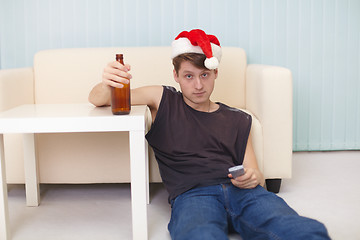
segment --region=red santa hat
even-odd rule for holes
[[[220,44],[216,36],[212,35],[208,35],[202,30],[198,29],[194,29],[189,32],[185,31],[181,32],[175,39],[172,43],[172,59],[181,54],[186,53],[198,53],[205,54],[206,58],[204,64],[206,68],[210,69],[214,69],[218,68],[219,63],[221,59],[222,54]]]

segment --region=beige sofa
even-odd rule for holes
[[[132,88],[147,85],[161,84],[174,86],[179,89],[173,78],[169,47],[120,47],[112,48],[61,49],[41,51],[35,55],[33,68],[28,68],[0,70],[0,112],[22,104],[33,103],[39,104],[54,103],[84,103],[88,101],[88,95],[93,86],[100,81],[103,69],[108,62],[113,61],[116,53],[124,53],[124,60],[132,66],[131,72],[133,76],[131,83]],[[291,177],[292,140],[292,78],[290,70],[280,67],[272,66],[247,64],[246,55],[243,49],[223,47],[223,56],[219,69],[219,75],[213,95],[212,100],[222,102],[231,106],[243,109],[253,115],[252,138],[257,160],[261,170],[267,179]],[[36,139],[41,183],[108,183],[129,182],[129,149],[127,133],[73,133],[69,134],[37,134]],[[13,134],[8,134],[4,137],[5,145],[6,174],[8,183],[24,183],[22,140],[21,135]],[[150,150],[150,182],[157,182],[161,181],[156,162],[152,152]]]

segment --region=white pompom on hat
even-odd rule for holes
[[[206,58],[204,64],[206,68],[210,69],[214,69],[218,68],[222,53],[221,47],[219,42],[216,36],[212,35],[208,35],[202,30],[198,29],[194,29],[189,32],[188,31],[184,31],[179,34],[172,43],[172,59],[181,54],[186,53],[198,53],[205,54]]]

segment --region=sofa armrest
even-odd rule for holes
[[[292,135],[293,127],[292,102],[293,98],[292,81],[292,76],[290,70],[282,67],[263,65],[251,64],[247,66],[246,75],[246,108],[254,114],[259,120],[263,128],[264,152],[264,174],[265,178],[291,178],[292,150]]]
[[[18,69],[10,69],[0,70],[0,111],[4,111],[22,104],[34,103],[34,79],[33,68],[20,68]]]

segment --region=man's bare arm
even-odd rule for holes
[[[111,105],[110,92],[110,88],[111,87],[107,86],[101,82],[101,83],[98,84],[94,86],[94,87],[91,91],[88,98],[89,102],[95,105],[96,106],[107,106]]]
[[[232,183],[236,186],[240,188],[242,188],[249,189],[254,188],[258,185],[264,186],[265,185],[265,181],[263,175],[259,170],[255,154],[252,145],[251,136],[249,136],[245,153],[243,164],[245,170],[245,174],[236,178],[237,179],[231,179]],[[230,173],[228,177],[232,177]]]

